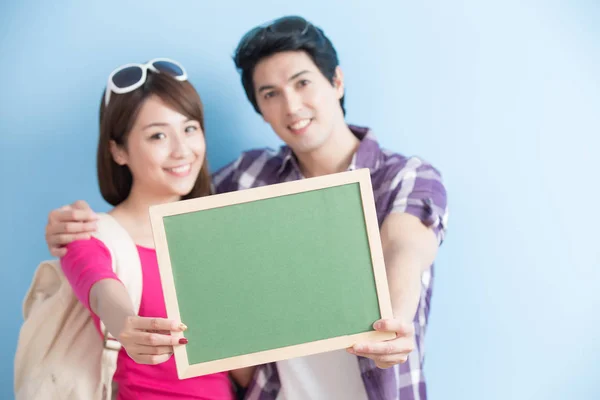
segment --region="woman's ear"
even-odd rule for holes
[[[117,144],[114,140],[110,140],[110,150],[112,157],[116,164],[122,166],[127,164],[127,154],[123,146]]]

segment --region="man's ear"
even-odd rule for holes
[[[335,72],[333,79],[333,85],[337,92],[338,99],[341,99],[344,95],[345,88],[344,85],[344,79],[343,72],[340,66],[337,66]]]
[[[117,164],[122,166],[127,164],[127,154],[123,146],[118,145],[114,140],[110,140],[110,151],[113,159]]]

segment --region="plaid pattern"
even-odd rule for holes
[[[367,128],[349,125],[350,129],[361,142],[348,170],[364,168],[370,169],[378,220],[380,227],[386,216],[393,212],[405,212],[416,216],[427,226],[434,230],[441,245],[447,226],[448,212],[446,202],[446,192],[439,172],[429,164],[416,157],[409,158],[381,149],[372,132]],[[406,362],[387,369],[380,369],[369,359],[358,356],[361,375],[369,400],[426,400],[426,385],[422,368],[424,360],[424,339],[432,292],[433,266],[422,275],[422,286],[420,302],[414,319],[417,345]],[[215,193],[222,193],[296,180],[303,178],[290,148],[283,145],[278,151],[268,149],[252,150],[244,153],[235,161],[216,172],[213,179]],[[276,363],[259,366],[246,393],[246,400],[277,400],[281,386]]]

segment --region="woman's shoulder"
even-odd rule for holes
[[[73,241],[66,246],[67,254],[61,258],[62,263],[76,260],[86,259],[105,260],[110,262],[112,258],[109,250],[103,242],[97,238],[93,237],[87,239],[81,239]]]

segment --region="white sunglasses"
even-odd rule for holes
[[[187,74],[183,66],[176,61],[166,58],[156,58],[144,64],[135,63],[122,65],[114,70],[109,76],[107,86],[105,93],[105,107],[109,104],[111,91],[117,94],[122,94],[130,92],[138,88],[144,84],[147,78],[147,70],[149,69],[156,73],[166,73],[170,75],[178,81],[187,81]]]

